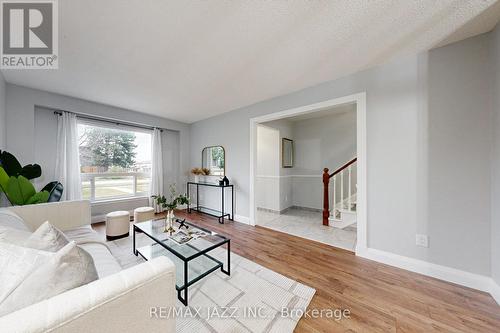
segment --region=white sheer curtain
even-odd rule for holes
[[[163,186],[163,165],[162,161],[163,159],[162,154],[161,133],[160,129],[154,128],[152,136],[152,171],[150,187],[150,195],[164,195]],[[152,199],[150,199],[151,204],[156,212],[161,212],[161,207],[158,207]]]
[[[63,184],[64,188],[61,200],[79,200],[82,196],[80,170],[79,149],[77,119],[75,114],[68,112],[63,112],[61,116],[58,117],[57,136],[57,144],[56,166],[55,175],[57,180]]]

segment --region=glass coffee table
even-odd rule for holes
[[[133,251],[136,256],[140,255],[147,261],[159,256],[166,256],[174,262],[176,269],[176,289],[178,293],[178,298],[184,305],[188,306],[188,287],[220,268],[223,273],[230,276],[230,239],[216,233],[207,229],[201,228],[189,222],[183,222],[189,229],[181,228],[183,232],[201,230],[205,235],[181,244],[173,240],[168,233],[164,232],[164,220],[151,220],[139,223],[133,225]],[[211,251],[224,245],[227,244],[227,260],[225,270],[223,262],[210,255]],[[151,245],[136,248],[136,232],[141,232],[154,241]],[[178,231],[178,223],[174,223],[174,228]]]

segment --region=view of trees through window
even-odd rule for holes
[[[151,171],[151,134],[144,132],[103,127],[81,123],[78,126],[80,160],[83,198],[97,200],[144,195],[148,195]]]

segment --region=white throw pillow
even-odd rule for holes
[[[0,226],[0,242],[5,242],[30,248],[52,252],[56,252],[69,243],[69,241],[65,235],[58,229],[47,221],[42,224],[36,231],[32,233],[27,231]]]
[[[43,261],[39,266],[29,272],[25,277],[5,298],[0,304],[0,316],[52,297],[64,292],[91,282],[98,278],[92,257],[85,251],[77,246],[75,242],[71,242],[56,253],[49,253],[49,257]]]
[[[0,305],[6,297],[34,270],[48,260],[48,259],[51,254],[48,252],[27,248],[10,243],[0,242]]]
[[[32,234],[32,232],[27,231],[9,227],[0,226],[0,242],[4,242],[21,246],[27,241]]]
[[[30,231],[28,227],[26,225],[23,219],[18,215],[10,210],[6,208],[2,208],[1,210],[0,208],[0,226],[13,228],[26,231]]]
[[[24,242],[24,246],[27,247],[46,251],[53,252],[57,252],[69,243],[69,241],[63,233],[58,229],[47,221],[35,230],[29,238]]]

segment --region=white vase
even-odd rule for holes
[[[194,181],[195,183],[199,183],[199,175],[194,175]]]
[[[174,215],[173,210],[170,210],[166,212],[164,224],[164,232],[172,232],[174,231],[173,227],[173,223]]]

